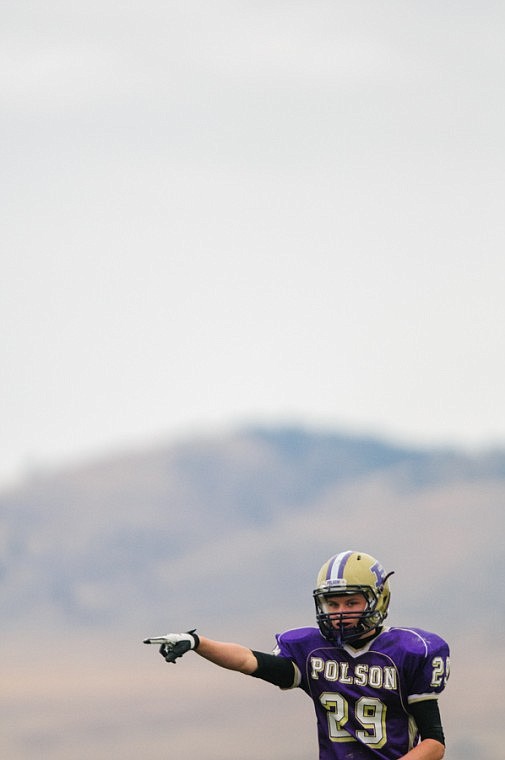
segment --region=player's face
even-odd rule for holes
[[[342,625],[349,627],[355,626],[367,604],[366,600],[362,594],[358,593],[354,594],[329,596],[324,599],[324,611],[331,616],[333,627],[338,628]]]

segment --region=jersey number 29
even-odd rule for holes
[[[355,716],[363,728],[356,731],[356,738],[365,744],[376,749],[383,747],[387,740],[386,731],[386,706],[378,698],[368,697],[360,697],[355,704]],[[346,699],[339,693],[323,692],[320,696],[320,702],[328,712],[328,720],[329,738],[335,742],[355,741],[354,737],[344,728],[348,720],[349,705]]]

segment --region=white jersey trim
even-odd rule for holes
[[[407,696],[407,702],[410,704],[422,701],[431,700],[438,701],[438,694],[430,693],[423,694],[415,694]]]

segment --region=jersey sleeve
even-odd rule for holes
[[[273,651],[275,655],[291,660],[294,666],[295,672],[295,677],[291,688],[304,686],[304,674],[306,670],[306,662],[308,654],[314,646],[314,636],[318,637],[319,633],[310,628],[300,628],[287,631],[280,634],[276,634],[276,645]]]
[[[425,700],[436,699],[444,689],[450,674],[450,654],[448,644],[441,638],[435,634],[418,631],[417,638],[407,656],[406,665],[409,676],[407,700],[409,704],[414,704]]]

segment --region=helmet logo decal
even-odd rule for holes
[[[381,564],[377,561],[370,567],[370,571],[376,576],[377,580],[377,585],[382,586],[384,582],[385,571]]]

